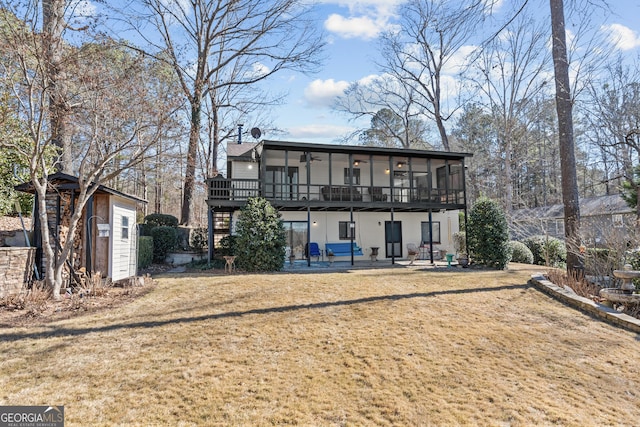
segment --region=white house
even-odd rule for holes
[[[353,243],[363,251],[353,255],[353,259],[367,259],[377,249],[379,259],[406,258],[408,244],[420,247],[423,259],[437,259],[443,252],[454,252],[453,235],[459,228],[458,214],[466,211],[465,172],[464,161],[471,154],[420,150],[287,142],[265,140],[258,143],[228,144],[227,178],[219,177],[207,179],[210,239],[214,242],[216,233],[231,233],[239,210],[250,196],[263,196],[281,212],[287,234],[289,251],[297,258],[304,258],[307,245],[314,242],[322,250],[336,243]]]

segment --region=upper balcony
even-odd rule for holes
[[[262,143],[233,147],[233,154],[240,151],[241,155],[230,155],[228,161],[229,178],[216,177],[207,180],[209,205],[215,208],[232,210],[241,207],[251,195],[265,197],[275,206],[283,210],[370,210],[387,211],[392,208],[399,211],[420,211],[450,209],[461,209],[465,208],[464,159],[469,154],[411,150],[262,141]]]

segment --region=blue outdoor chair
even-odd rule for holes
[[[319,258],[321,255],[321,253],[318,244],[314,242],[311,242],[309,245],[309,251],[308,255],[310,258],[313,257]]]

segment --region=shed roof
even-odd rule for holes
[[[79,178],[71,175],[60,172],[57,172],[48,176],[48,181],[58,189],[63,190],[79,190]],[[115,195],[136,202],[147,203],[147,201],[136,196],[130,195],[106,186],[104,185],[99,185],[96,194],[106,194]],[[35,188],[32,182],[30,181],[16,185],[14,188],[18,191],[35,194]]]

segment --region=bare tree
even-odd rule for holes
[[[356,120],[365,117],[371,117],[371,125],[369,129],[359,130],[355,132],[364,144],[390,147],[413,148],[434,148],[426,142],[427,126],[422,119],[423,115],[419,111],[414,99],[417,94],[415,89],[410,86],[403,86],[393,77],[389,75],[381,75],[367,82],[356,82],[351,84],[344,94],[337,98],[333,108],[350,115]]]
[[[383,62],[381,66],[383,71],[394,77],[399,83],[415,90],[416,96],[412,99],[422,112],[435,122],[440,136],[442,146],[446,151],[450,151],[449,139],[445,123],[459,107],[459,104],[447,109],[443,104],[447,87],[442,81],[447,66],[453,66],[453,58],[474,34],[483,17],[483,13],[489,2],[478,0],[461,1],[455,5],[437,0],[412,0],[402,8],[400,24],[401,30],[384,33],[381,39]]]
[[[640,68],[638,63],[625,65],[621,57],[617,57],[614,62],[605,67],[604,73],[599,80],[591,80],[589,86],[590,104],[585,118],[589,124],[590,137],[594,145],[604,151],[616,164],[615,176],[611,178],[626,179],[630,179],[633,175],[634,166],[640,159],[640,148],[635,141],[634,130],[640,128]]]
[[[535,104],[536,96],[545,90],[546,81],[545,76],[550,58],[545,45],[549,35],[543,25],[537,24],[531,17],[521,14],[505,27],[503,36],[494,38],[487,43],[472,69],[478,71],[472,79],[488,104],[488,111],[495,117],[494,122],[498,131],[498,142],[503,155],[503,200],[508,215],[514,207],[514,186],[516,182],[513,175],[517,163],[516,154],[519,144],[527,144],[528,128],[533,124],[534,114],[527,114]]]
[[[165,52],[177,76],[184,95],[190,106],[190,129],[187,153],[182,206],[180,223],[188,225],[191,221],[197,162],[196,156],[202,129],[202,117],[204,102],[210,91],[229,86],[251,85],[264,80],[285,69],[312,70],[318,65],[316,59],[322,43],[312,22],[307,19],[308,10],[296,0],[277,0],[269,2],[253,0],[224,1],[194,0],[188,3],[178,0],[147,0],[143,2],[150,14],[149,18],[161,41],[139,26],[139,33],[150,44],[144,48],[149,53]],[[231,72],[239,66],[241,73]]]
[[[554,67],[556,94],[556,107],[558,119],[561,167],[562,173],[562,188],[564,211],[565,234],[567,250],[567,271],[572,274],[583,274],[583,262],[579,253],[580,241],[580,216],[579,197],[577,181],[573,121],[571,90],[569,74],[563,0],[550,0],[552,36],[552,51]]]
[[[12,139],[0,140],[0,145],[13,150],[28,162],[30,178],[37,196],[45,266],[45,281],[52,289],[54,298],[59,299],[65,265],[74,245],[73,237],[79,225],[84,207],[98,187],[140,162],[146,152],[163,132],[165,119],[171,114],[170,106],[157,105],[149,94],[145,85],[132,84],[131,77],[136,72],[139,63],[136,59],[114,55],[106,59],[110,46],[91,45],[86,48],[72,49],[76,54],[66,57],[85,70],[74,83],[82,96],[77,98],[72,121],[79,124],[74,128],[74,142],[81,150],[75,159],[79,188],[72,214],[67,225],[67,239],[58,247],[57,231],[49,228],[47,208],[47,195],[50,189],[49,176],[52,171],[47,158],[58,150],[54,140],[54,130],[49,128],[50,113],[49,104],[52,88],[46,67],[48,44],[36,31],[42,22],[41,15],[33,2],[30,8],[13,10],[29,13],[21,19],[25,26],[20,27],[0,25],[0,36],[5,43],[6,53],[12,60],[2,70],[3,85],[11,89],[11,97],[16,106],[16,114],[29,134],[28,142]],[[131,97],[137,100],[136,106],[129,105]],[[79,54],[96,51],[96,56]],[[11,10],[7,4],[3,4],[5,10]],[[84,61],[93,60],[90,66]]]

